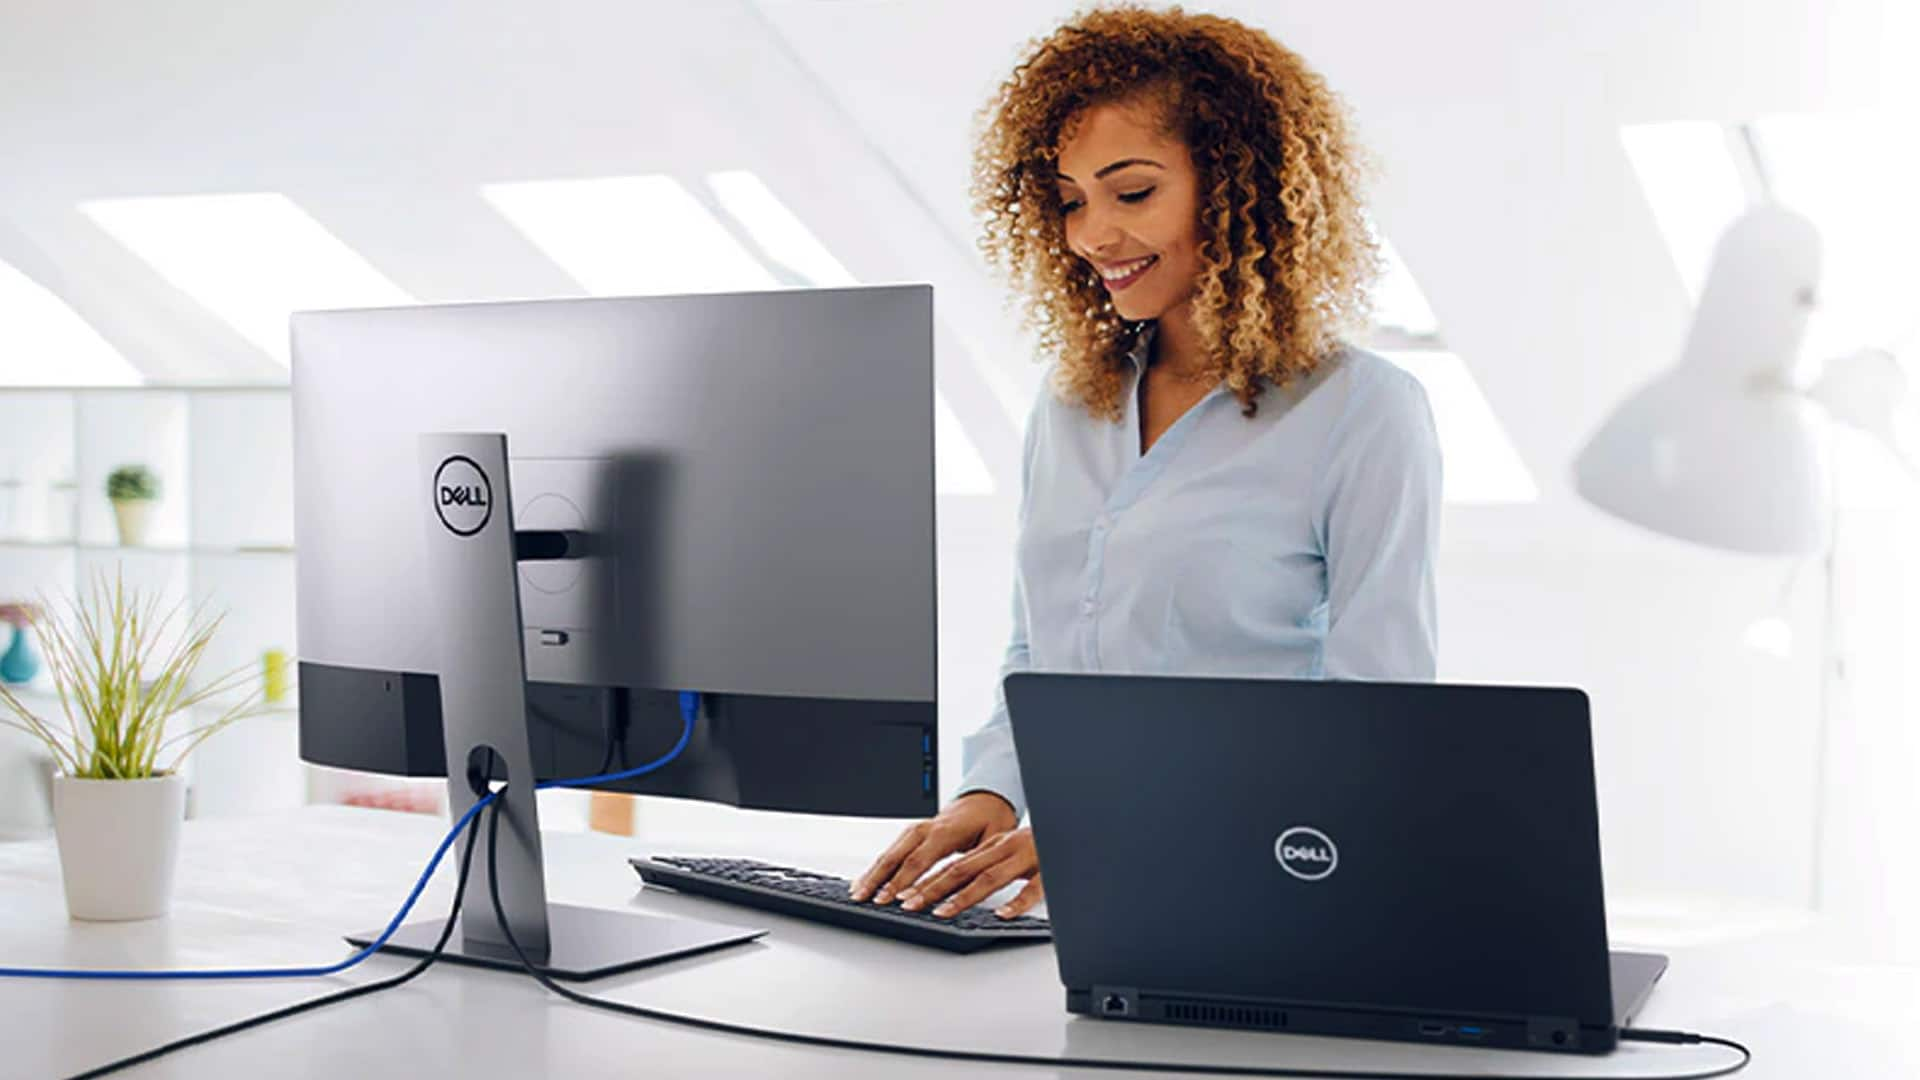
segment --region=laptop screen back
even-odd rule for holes
[[[1007,678],[1007,697],[1051,912],[1062,978],[1070,989],[1100,986],[1399,1010],[1562,1017],[1607,1026],[1612,1018],[1588,706],[1578,690],[1444,685],[1017,673]]]

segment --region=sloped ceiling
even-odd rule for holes
[[[74,208],[89,198],[229,191],[283,191],[406,290],[424,301],[572,293],[578,287],[477,196],[483,182],[750,167],[770,182],[864,280],[932,280],[941,291],[943,352],[942,389],[966,418],[997,476],[1010,476],[1021,402],[1034,373],[974,256],[966,190],[972,118],[1021,47],[1075,7],[1050,0],[639,3],[409,0],[378,5],[236,5],[210,0],[134,5],[98,0],[16,0],[0,12],[0,256],[56,291],[155,379],[275,378],[270,360],[102,234]],[[1888,10],[1883,0],[1634,0],[1621,4],[1487,0],[1443,4],[1353,0],[1337,4],[1235,2],[1203,5],[1259,24],[1308,57],[1348,99],[1381,166],[1376,215],[1422,285],[1450,345],[1465,357],[1543,488],[1543,508],[1575,515],[1565,464],[1611,403],[1675,354],[1687,317],[1686,297],[1619,145],[1621,123],[1681,118],[1731,121],[1760,113],[1879,104],[1889,91]]]
[[[1464,356],[1542,487],[1544,506],[1527,518],[1604,526],[1576,503],[1565,465],[1615,401],[1676,356],[1689,314],[1687,295],[1620,146],[1620,125],[1674,119],[1732,122],[1772,112],[1881,106],[1906,88],[1888,34],[1912,31],[1880,0],[1632,0],[1615,4],[1490,0],[1437,4],[1366,0],[1329,4],[1242,1],[1188,5],[1242,18],[1304,55],[1348,101],[1381,170],[1375,193],[1375,214],[1426,292],[1449,346]],[[870,140],[898,165],[954,235],[970,235],[966,191],[971,121],[1030,38],[1044,33],[1081,6],[1056,0],[980,0],[964,4],[759,0],[763,11]],[[1512,513],[1456,514],[1449,526],[1503,530]]]

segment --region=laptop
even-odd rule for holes
[[[1612,1050],[1667,966],[1663,955],[1608,952],[1588,703],[1578,689],[1019,672],[1005,679],[1005,695],[1029,803],[1068,1010],[1098,1018],[1596,1054]]]

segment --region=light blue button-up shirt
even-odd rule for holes
[[[1266,387],[1250,420],[1225,385],[1215,387],[1141,454],[1138,384],[1150,354],[1151,332],[1135,342],[1125,416],[1117,425],[1043,390],[1027,423],[1013,599],[1013,630],[1001,671],[1034,670],[1430,681],[1435,675],[1437,640],[1434,569],[1441,501],[1441,459],[1431,413],[1421,384],[1387,359],[1346,348],[1289,388]],[[964,741],[962,793],[984,789],[1003,796],[1023,817],[1026,805],[1003,692],[987,724]]]

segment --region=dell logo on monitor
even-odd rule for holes
[[[1332,840],[1323,832],[1307,826],[1294,826],[1281,833],[1274,845],[1275,858],[1286,872],[1301,880],[1314,881],[1326,878],[1333,873],[1338,864],[1338,851]]]
[[[473,536],[485,528],[491,517],[492,493],[489,478],[476,462],[462,455],[453,455],[444,460],[436,471],[433,487],[435,509],[444,526],[456,535],[464,537]]]

